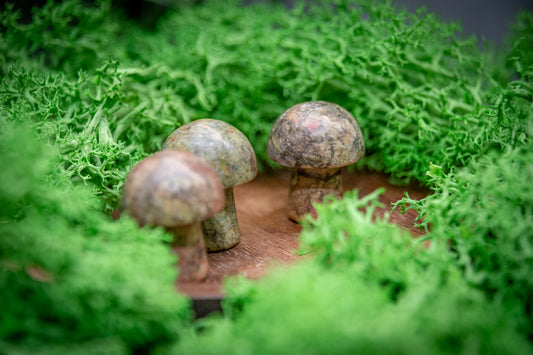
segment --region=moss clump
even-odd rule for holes
[[[66,178],[55,171],[57,152],[56,148],[35,139],[28,128],[9,124],[3,125],[0,134],[0,198],[2,202],[0,209],[0,301],[4,306],[1,317],[0,333],[2,340],[0,348],[7,343],[39,348],[44,344],[52,344],[51,349],[74,348],[76,343],[86,343],[88,349],[105,347],[131,349],[174,338],[190,318],[189,303],[185,298],[176,295],[173,285],[177,275],[174,265],[176,260],[165,243],[170,237],[158,230],[140,230],[134,221],[125,218],[114,222],[100,212],[100,203],[95,197],[93,191],[83,187],[72,187]],[[16,346],[6,348],[16,351]]]
[[[162,65],[194,72],[194,81],[183,79],[177,91],[191,93],[187,102],[197,114],[218,117],[239,127],[255,145],[259,159],[265,165],[271,165],[265,155],[267,138],[274,119],[287,108],[299,102],[318,99],[334,101],[352,112],[359,121],[365,135],[368,158],[362,163],[371,168],[385,171],[398,181],[423,180],[429,162],[438,163],[448,171],[451,167],[467,164],[471,159],[493,148],[500,149],[509,144],[516,144],[517,136],[524,131],[523,122],[514,119],[510,122],[501,122],[497,113],[505,103],[492,101],[506,83],[496,80],[493,56],[478,49],[475,37],[461,39],[454,34],[461,29],[457,24],[445,24],[432,14],[423,11],[413,14],[399,10],[389,3],[338,1],[333,5],[317,3],[307,9],[301,4],[289,11],[282,7],[269,5],[244,8],[223,2],[210,2],[203,6],[184,9],[161,20],[156,35],[136,36],[128,48],[136,63],[150,67]]]
[[[421,201],[416,201],[406,198],[399,202],[400,206],[416,209],[423,219],[422,226],[430,229],[429,238],[435,240],[448,241],[457,265],[470,285],[484,292],[491,301],[504,307],[515,308],[525,315],[528,323],[525,329],[528,334],[533,334],[533,322],[531,316],[533,293],[533,282],[530,276],[533,272],[533,259],[531,254],[533,242],[533,172],[531,168],[533,160],[533,146],[529,139],[527,144],[500,154],[489,154],[467,167],[446,175],[442,173],[439,167],[433,167],[434,194]]]
[[[148,30],[118,16],[105,0],[90,6],[71,0],[58,5],[53,2],[34,12],[34,20],[27,25],[18,25],[16,12],[8,7],[3,13],[0,47],[4,48],[0,70],[2,77],[1,114],[6,120],[32,119],[41,132],[61,147],[63,169],[74,181],[95,184],[109,211],[116,207],[122,180],[136,161],[159,148],[162,142],[176,127],[193,119],[209,117],[225,120],[243,131],[255,147],[261,169],[273,164],[266,158],[266,144],[272,123],[281,112],[299,102],[318,99],[334,101],[353,113],[362,127],[367,145],[367,157],[360,165],[389,173],[397,181],[425,181],[425,171],[431,161],[447,171],[493,149],[501,150],[517,143],[524,133],[524,121],[509,112],[503,120],[501,112],[514,110],[505,91],[511,73],[500,70],[494,55],[479,50],[475,38],[460,39],[455,33],[461,29],[457,24],[445,24],[432,14],[422,11],[412,14],[385,3],[339,1],[333,6],[318,3],[307,9],[299,5],[290,10],[271,4],[242,7],[236,2],[213,2],[171,10],[158,23],[155,30]],[[525,24],[520,31],[527,34],[528,28]]]
[[[471,284],[455,254],[450,251],[445,240],[431,234],[426,238],[431,240],[430,246],[426,247],[426,240],[412,240],[408,234],[385,220],[372,221],[372,206],[376,205],[380,191],[360,199],[355,191],[346,196],[342,202],[336,201],[317,207],[318,217],[316,221],[309,219],[302,234],[302,243],[315,254],[315,259],[288,270],[280,270],[259,283],[245,282],[233,287],[225,304],[227,317],[223,319],[212,319],[201,334],[186,336],[173,347],[161,349],[161,353],[183,353],[214,354],[222,352],[247,354],[298,353],[323,354],[327,353],[440,354],[475,353],[501,354],[530,353],[533,349],[521,332],[525,319],[513,304],[490,300],[486,294]],[[365,214],[359,209],[370,205]]]
[[[121,16],[108,0],[91,3],[73,0],[60,3],[51,2],[33,12],[33,20],[23,24],[13,7],[7,6],[0,16],[0,271],[2,314],[0,345],[9,353],[43,352],[125,353],[136,351],[215,353],[329,352],[466,353],[531,353],[532,319],[532,180],[531,120],[533,116],[532,57],[533,20],[531,14],[520,14],[507,56],[479,50],[475,38],[460,38],[458,25],[445,23],[423,9],[412,15],[388,2],[356,1],[317,2],[307,7],[302,3],[289,10],[272,3],[243,7],[236,2],[214,1],[170,10],[149,30]],[[429,185],[435,193],[420,202],[406,197],[396,208],[416,208],[428,234],[415,242],[397,228],[360,211],[361,206],[377,204],[376,194],[360,199],[354,192],[342,201],[318,206],[319,220],[307,222],[301,241],[314,256],[311,261],[258,283],[243,282],[229,285],[225,316],[197,324],[188,326],[188,302],[173,293],[175,259],[164,244],[169,237],[160,231],[139,230],[129,219],[112,222],[101,212],[116,209],[124,176],[139,159],[159,149],[166,136],[181,124],[203,117],[222,119],[241,129],[253,144],[262,169],[272,167],[264,151],[271,125],[279,114],[296,103],[317,99],[334,101],[354,113],[364,133],[369,153],[361,165],[390,174],[396,182],[420,181]]]

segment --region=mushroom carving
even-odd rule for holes
[[[332,195],[338,198],[342,197],[342,179],[340,173],[340,168],[356,162],[365,154],[365,148],[362,133],[358,124],[355,119],[348,111],[336,104],[323,101],[312,101],[298,104],[288,109],[275,121],[268,140],[267,151],[269,158],[283,166],[292,168],[290,183],[288,209],[289,218],[295,221],[301,221],[307,213],[315,214],[312,202],[321,202],[326,195]]]
[[[187,152],[172,150],[159,152],[140,161],[129,173],[124,184],[122,202],[125,211],[137,221],[139,225],[161,226],[174,235],[172,244],[179,256],[178,266],[180,270],[179,282],[200,282],[208,276],[208,261],[200,221],[212,216],[223,208],[224,198],[222,186],[214,170],[199,158]]]
[[[176,149],[190,152],[200,157],[215,169],[225,191],[225,205],[223,210],[211,218],[202,223],[202,227],[206,241],[207,251],[219,251],[228,249],[239,243],[240,235],[234,200],[233,187],[251,181],[257,174],[257,165],[255,153],[250,143],[243,133],[230,124],[219,120],[209,119],[200,119],[179,127],[164,142],[162,149]]]

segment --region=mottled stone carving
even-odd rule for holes
[[[128,175],[124,184],[122,201],[124,210],[141,225],[161,226],[174,235],[172,245],[178,253],[179,259],[178,265],[180,270],[179,280],[186,282],[200,282],[208,276],[208,263],[204,239],[201,228],[200,222],[211,217],[222,210],[224,202],[223,188],[214,170],[206,163],[191,153],[172,150],[167,150],[155,154],[144,159],[137,164]]]
[[[250,181],[257,175],[257,166],[256,157],[250,142],[238,129],[223,121],[211,119],[200,119],[180,127],[169,136],[164,143],[162,149],[175,149],[190,152],[201,158],[212,166],[216,172],[225,190],[225,206],[223,210],[212,218],[203,222],[202,227],[206,241],[207,250],[211,252],[225,250],[238,244],[240,235],[233,194],[233,187]]]
[[[312,203],[321,202],[326,195],[332,195],[339,198],[342,196],[342,180],[340,174],[340,168],[356,162],[365,154],[365,146],[361,130],[355,119],[348,111],[336,104],[323,101],[316,101],[297,104],[284,112],[274,123],[268,142],[267,151],[269,158],[283,166],[291,168],[292,172],[289,191],[289,218],[295,221],[300,221],[308,213],[314,214]]]

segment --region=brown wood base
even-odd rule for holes
[[[272,266],[292,264],[302,258],[298,253],[298,237],[301,230],[300,225],[287,219],[290,172],[284,170],[260,176],[248,183],[234,188],[237,213],[241,234],[240,243],[233,248],[225,251],[208,254],[209,268],[209,277],[203,283],[177,283],[178,291],[191,297],[198,307],[204,302],[211,303],[223,297],[223,279],[227,276],[239,274],[251,279],[261,278]],[[381,216],[390,209],[390,203],[402,199],[406,190],[413,199],[421,199],[429,192],[418,186],[397,187],[389,184],[385,175],[371,172],[352,172],[342,171],[345,190],[359,189],[359,197],[365,196],[380,187],[386,187],[386,193],[381,196],[380,200],[387,208],[377,208],[374,215]],[[395,223],[408,230],[415,236],[422,234],[412,226],[417,214],[411,210],[402,215],[396,210],[391,214],[390,222]]]

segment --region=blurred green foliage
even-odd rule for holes
[[[66,175],[58,174],[55,169],[58,153],[56,148],[36,139],[29,126],[6,124],[0,132],[0,198],[2,202],[0,208],[0,303],[3,307],[0,317],[0,337],[2,341],[18,343],[39,348],[46,344],[53,344],[56,349],[81,342],[97,346],[101,342],[91,343],[95,338],[113,347],[135,348],[166,339],[175,339],[175,335],[190,319],[189,300],[177,295],[173,286],[177,275],[175,267],[176,259],[167,244],[171,238],[161,230],[140,230],[132,219],[125,218],[115,221],[101,213],[100,204],[93,191],[82,186],[72,187]]]
[[[372,208],[379,204],[378,197],[382,190],[359,199],[356,189],[341,200],[317,206],[318,220],[307,219],[302,236],[303,245],[311,250],[315,257],[288,270],[278,270],[260,282],[233,280],[237,285],[230,284],[228,297],[225,301],[226,318],[214,318],[204,322],[204,332],[187,335],[172,347],[161,348],[159,354],[178,353],[213,354],[221,353],[244,354],[324,354],[331,353],[350,354],[354,353],[403,354],[505,354],[530,353],[533,349],[521,331],[527,317],[514,305],[491,301],[485,294],[471,284],[442,236],[432,234],[424,239],[413,239],[404,231],[384,220],[372,220]]]
[[[367,0],[301,3],[289,10],[274,2],[244,7],[235,1],[212,1],[169,9],[151,29],[128,18],[108,1],[49,1],[26,22],[10,4],[0,11],[0,302],[4,307],[0,317],[0,353],[122,353],[155,351],[161,353],[448,353],[530,353],[533,333],[532,309],[533,239],[532,213],[533,159],[531,141],[533,110],[533,19],[530,13],[519,14],[506,54],[480,48],[475,37],[461,38],[459,24],[446,23],[423,9],[412,15],[388,1],[376,2]],[[276,167],[266,157],[266,144],[272,123],[285,109],[299,102],[318,99],[336,102],[354,114],[366,138],[367,156],[357,166],[385,172],[397,183],[422,182],[434,192],[420,202],[407,197],[395,204],[403,211],[414,207],[427,234],[416,241],[387,221],[371,221],[371,211],[381,191],[360,198],[356,192],[317,207],[319,219],[305,221],[301,251],[311,254],[308,261],[258,282],[229,281],[224,315],[190,325],[189,302],[174,293],[175,259],[167,249],[168,235],[159,230],[138,229],[130,219],[110,220],[109,213],[118,207],[123,178],[136,162],[159,149],[168,134],[183,123],[206,117],[225,120],[240,129],[253,144],[262,170]]]

